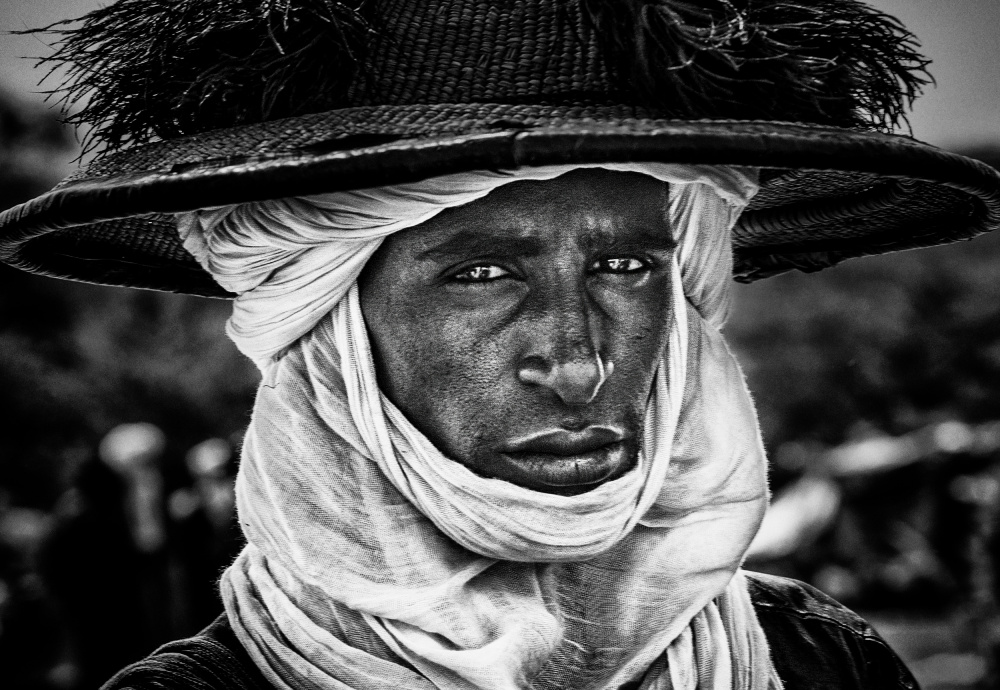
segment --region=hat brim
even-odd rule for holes
[[[619,108],[457,105],[354,108],[158,142],[104,157],[46,194],[0,214],[0,260],[32,272],[84,281],[221,297],[228,296],[181,246],[172,214],[201,208],[408,182],[456,172],[560,164],[634,161],[760,167],[762,187],[734,229],[735,277],[745,282],[794,269],[816,271],[848,258],[967,239],[1000,226],[1000,175],[987,165],[905,137],[788,123],[753,121],[680,121],[645,118]]]

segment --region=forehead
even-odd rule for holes
[[[445,210],[427,222],[391,239],[406,243],[419,254],[433,258],[435,254],[491,243],[496,248],[506,242],[542,242],[571,243],[586,247],[638,242],[646,242],[665,247],[673,246],[673,233],[667,217],[668,185],[647,175],[598,169],[580,169],[550,180],[513,182],[496,189],[485,197],[460,207]]]

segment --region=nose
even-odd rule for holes
[[[520,381],[526,384],[549,389],[565,403],[571,405],[584,405],[593,401],[614,369],[614,363],[601,355],[598,334],[594,332],[586,305],[577,303],[568,309],[566,303],[545,316],[549,317],[534,322],[530,332],[531,346],[519,362],[517,374]]]
[[[547,362],[541,357],[528,357],[523,360],[518,373],[520,381],[528,384],[540,386],[551,390],[566,404],[577,405],[587,404],[594,400],[603,385],[614,369],[613,361],[604,362],[599,352],[594,351],[592,359],[558,362]]]

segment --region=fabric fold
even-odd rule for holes
[[[241,288],[229,335],[265,372],[244,447],[237,487],[239,519],[249,545],[222,579],[223,597],[232,627],[263,672],[276,686],[310,689],[407,687],[458,690],[533,688],[615,688],[632,681],[646,688],[781,688],[738,569],[767,503],[766,466],[753,406],[741,373],[718,330],[728,307],[731,227],[756,188],[753,170],[650,164],[602,166],[650,175],[671,185],[663,226],[679,243],[672,269],[670,334],[647,410],[640,461],[626,475],[579,496],[556,496],[477,475],[441,453],[379,392],[355,280],[385,235],[416,225],[446,207],[469,202],[512,180],[553,178],[571,169],[559,166],[506,173],[472,173],[395,187],[263,204],[264,208],[219,209],[179,220],[187,245],[224,286]]]

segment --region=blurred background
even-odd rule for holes
[[[899,650],[927,690],[1000,687],[1000,235],[957,245],[860,260],[815,275],[789,274],[737,289],[737,306],[727,331],[755,393],[772,467],[773,505],[747,567],[803,579],[862,613]],[[121,667],[170,639],[193,634],[220,613],[215,581],[241,545],[233,517],[232,477],[258,378],[223,335],[228,302],[53,281],[0,267],[0,667],[0,682],[9,690],[95,688]],[[1000,166],[1000,49],[995,38],[1000,12],[997,0],[879,0],[873,4],[899,17],[920,37],[938,83],[917,103],[911,122],[916,137]],[[79,146],[37,84],[43,75],[27,58],[49,54],[38,38],[5,33],[79,15],[98,6],[97,0],[1,0],[0,10],[0,180],[0,210],[41,193],[74,168]]]

